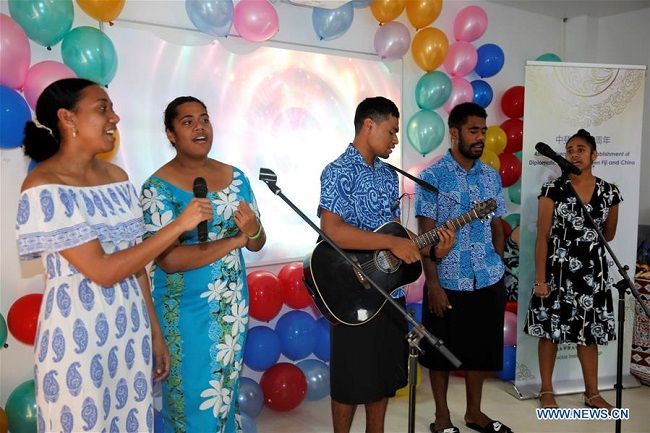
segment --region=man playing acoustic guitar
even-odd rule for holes
[[[386,159],[398,143],[399,112],[394,102],[382,97],[366,98],[358,105],[354,119],[355,138],[342,155],[326,166],[321,175],[321,193],[318,212],[322,231],[341,248],[353,250],[387,250],[398,259],[408,264],[420,261],[421,252],[410,238],[372,231],[391,221],[399,221],[399,206],[391,206],[398,200],[399,189],[397,174],[380,159]],[[371,319],[354,326],[342,323],[331,326],[331,355],[330,366],[333,427],[335,433],[348,433],[358,404],[364,404],[366,411],[366,432],[383,433],[388,398],[407,384],[408,350],[406,337],[407,323],[402,314],[390,305],[378,311]],[[435,257],[443,257],[454,244],[454,232],[445,228],[438,233],[439,241],[435,249]],[[398,301],[404,308],[405,303],[403,290],[398,290],[394,296],[399,296]],[[340,291],[360,290],[355,287],[338,287]],[[428,249],[423,248],[422,253],[428,254]]]

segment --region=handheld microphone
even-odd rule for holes
[[[206,180],[202,177],[198,177],[194,180],[193,187],[193,193],[196,198],[206,198],[208,190]],[[207,221],[202,221],[197,225],[198,238],[199,242],[203,242],[207,241],[208,237],[207,230]]]
[[[390,211],[393,212],[399,207],[401,199],[408,194],[406,193],[404,193],[398,197],[391,205],[390,207]]]
[[[563,173],[570,174],[580,175],[582,173],[580,169],[558,154],[552,150],[550,146],[542,142],[538,142],[534,148],[541,154],[547,157],[557,163]]]

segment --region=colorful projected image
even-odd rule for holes
[[[312,251],[318,234],[280,198],[276,196],[258,179],[260,167],[268,168],[276,172],[282,193],[318,225],[317,210],[320,186],[319,177],[324,166],[343,152],[354,136],[353,118],[356,106],[365,97],[380,95],[391,99],[401,107],[401,76],[379,61],[268,47],[261,47],[248,54],[233,54],[217,42],[204,46],[182,46],[168,43],[148,31],[117,26],[107,29],[116,48],[120,62],[117,75],[108,89],[120,117],[120,146],[113,161],[126,169],[137,188],[151,174],[175,155],[166,138],[163,123],[163,112],[167,104],[177,96],[190,95],[199,98],[207,105],[215,132],[210,157],[241,168],[248,175],[255,193],[268,236],[264,250],[246,257],[248,264],[274,263],[303,258]],[[400,147],[388,161],[395,165],[400,165]]]

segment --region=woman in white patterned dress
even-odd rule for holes
[[[137,193],[122,169],[96,156],[113,149],[118,117],[106,92],[94,82],[77,78],[55,81],[42,92],[36,107],[36,122],[27,122],[25,129],[24,152],[33,160],[41,163],[29,173],[22,186],[17,215],[17,242],[20,258],[26,260],[41,257],[45,270],[46,283],[36,336],[34,373],[38,432],[104,431],[119,432],[151,431],[153,427],[152,371],[155,366],[154,380],[161,380],[169,373],[169,358],[153,308],[145,265],[176,240],[182,233],[211,218],[213,208],[208,200],[196,198],[179,218],[145,242],[140,241],[145,227]]]

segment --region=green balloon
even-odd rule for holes
[[[511,202],[520,205],[521,203],[521,179],[520,179],[515,183],[507,188],[509,198]]]
[[[509,224],[512,229],[520,225],[520,214],[518,213],[512,213],[514,214],[509,214],[504,217],[503,219]]]
[[[0,350],[2,350],[5,346],[7,338],[7,325],[5,319],[1,313],[0,314]]]
[[[407,128],[407,136],[411,144],[420,154],[425,155],[438,147],[444,138],[445,130],[444,122],[436,112],[425,110],[421,110],[414,114],[409,121]]]
[[[553,53],[546,53],[541,55],[535,60],[539,61],[556,62],[562,62],[561,58],[557,55]]]
[[[415,91],[416,103],[422,109],[433,110],[444,105],[451,95],[452,89],[451,79],[444,73],[439,71],[431,71],[422,76],[416,85]]]
[[[50,47],[57,44],[68,32],[72,26],[74,17],[74,9],[72,0],[9,0],[8,4],[10,16],[20,24],[28,38],[46,47]]]
[[[64,37],[61,48],[62,61],[75,72],[79,78],[84,78],[93,81],[100,85],[105,86],[109,84],[115,76],[118,64],[116,51],[112,42],[109,37],[99,30],[95,28],[87,26],[81,26],[72,30]]]
[[[8,398],[5,406],[5,410],[8,420],[9,431],[13,433],[29,433],[37,431],[37,407],[35,399],[35,390],[34,379],[25,382],[15,388]]]

